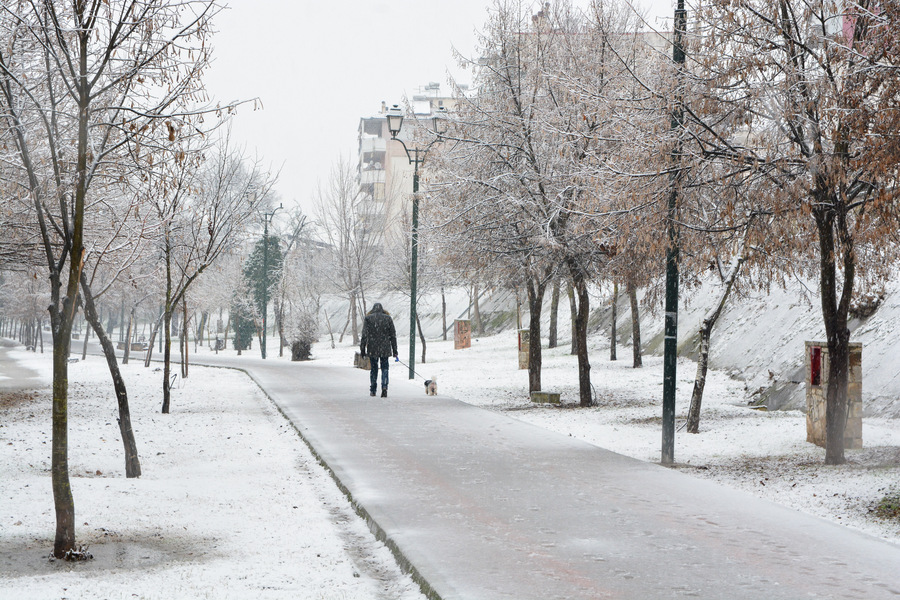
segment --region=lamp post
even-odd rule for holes
[[[671,188],[667,204],[668,238],[669,243],[666,254],[666,275],[664,353],[664,365],[661,463],[667,465],[674,464],[675,408],[677,361],[677,328],[679,285],[679,239],[676,221],[677,213],[680,175],[678,169],[681,163],[681,142],[678,141],[672,150],[671,157],[673,168],[671,178]],[[677,0],[674,23],[673,62],[679,71],[683,70],[685,62],[684,35],[686,28],[686,12],[683,0]],[[679,136],[684,123],[683,91],[678,87],[671,117],[671,130]]]
[[[261,354],[262,359],[266,359],[267,306],[268,302],[268,225],[274,215],[278,210],[283,208],[283,204],[281,204],[270,212],[264,212],[264,254],[263,287],[262,327]]]
[[[400,142],[406,153],[410,164],[414,166],[413,183],[412,228],[411,234],[410,309],[409,360],[409,379],[414,379],[416,318],[417,269],[418,249],[418,211],[419,165],[424,163],[428,151],[433,144],[441,139],[442,135],[446,133],[448,125],[445,110],[437,111],[433,118],[433,130],[437,137],[424,148],[409,147],[397,136],[400,132],[404,118],[403,113],[397,104],[387,111],[387,121],[392,140]]]

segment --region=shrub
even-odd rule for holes
[[[315,318],[311,313],[303,311],[293,313],[287,317],[285,324],[285,338],[291,348],[291,361],[304,361],[310,359],[311,349],[311,345],[318,340],[318,325]]]

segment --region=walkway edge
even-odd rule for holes
[[[252,380],[281,415],[294,430],[322,467],[327,471],[339,489],[348,500],[355,513],[364,520],[372,534],[389,549],[403,572],[407,573],[419,587],[423,594],[430,600],[443,600],[396,543],[370,514],[366,508],[356,501],[352,493],[309,440],[303,434],[296,424],[290,419],[279,404],[268,392],[258,379],[247,368],[212,365],[199,365],[210,367],[228,369],[244,373]]]

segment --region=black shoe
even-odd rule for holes
[[[373,390],[374,391],[370,391],[370,395],[371,397],[375,397],[376,396],[376,392]]]
[[[387,389],[385,388],[383,388],[381,392],[381,396],[382,398],[386,398],[387,396]],[[373,394],[374,396],[374,393]]]

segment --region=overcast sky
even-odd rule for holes
[[[311,198],[319,180],[325,180],[333,163],[341,154],[348,156],[356,151],[358,118],[376,113],[384,100],[390,106],[432,80],[446,85],[448,72],[461,81],[468,81],[468,74],[457,66],[451,48],[471,58],[476,48],[476,33],[485,21],[490,0],[299,0],[225,0],[229,6],[215,21],[214,64],[207,76],[207,86],[214,99],[223,102],[259,98],[263,107],[257,111],[250,104],[241,108],[233,126],[234,137],[280,175],[276,189],[285,205],[299,203],[307,213],[311,212]],[[643,0],[651,15],[671,17],[673,0]]]

